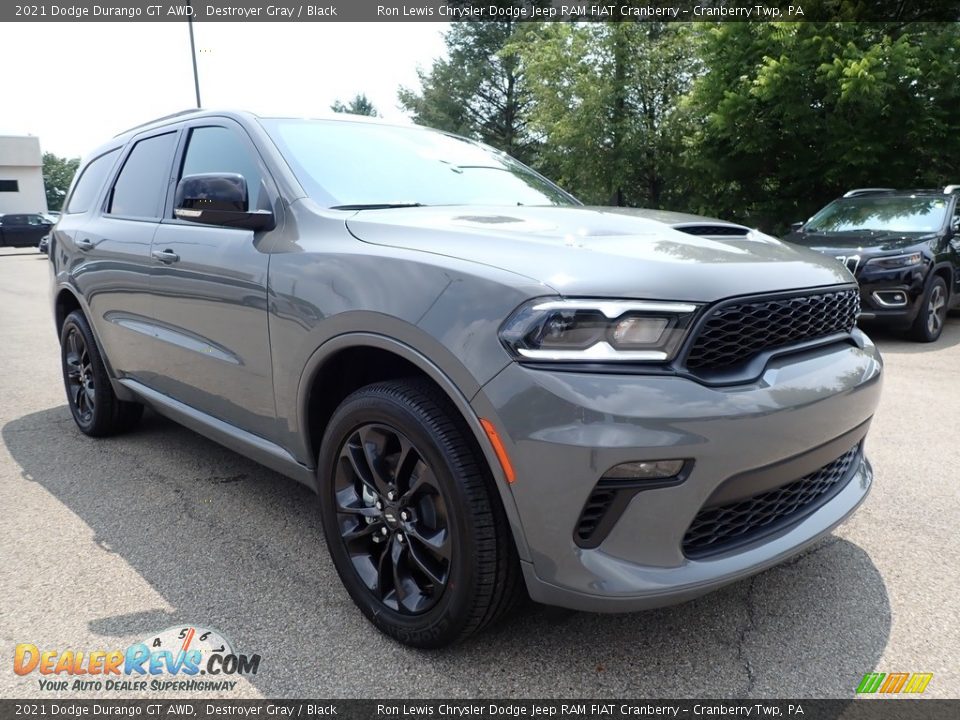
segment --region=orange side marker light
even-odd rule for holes
[[[511,462],[501,439],[493,423],[484,418],[480,418],[480,422],[490,442],[501,465],[508,483],[513,483],[516,478],[515,472]]]

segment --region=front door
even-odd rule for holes
[[[158,342],[154,376],[149,384],[169,396],[218,419],[262,437],[272,437],[275,417],[267,306],[267,275],[270,255],[263,251],[271,233],[238,228],[208,226],[175,219],[170,202],[152,243],[153,269],[151,275],[152,310]],[[246,179],[251,206],[272,210],[268,188],[274,188],[260,157],[242,128],[232,122],[206,119],[186,127],[175,181],[186,175],[209,173],[239,173]]]

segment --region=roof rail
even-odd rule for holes
[[[949,195],[960,191],[960,184],[952,184],[945,187],[944,186],[943,193]]]
[[[118,137],[143,127],[167,120],[198,112],[202,109],[199,108],[191,108],[170,114],[139,124],[117,133],[114,137]]]
[[[877,187],[875,188],[858,188],[850,190],[843,195],[844,198],[857,197],[855,196],[891,192],[896,192],[896,188],[885,188]]]

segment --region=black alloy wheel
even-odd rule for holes
[[[61,330],[61,355],[63,379],[70,411],[79,429],[85,434],[96,437],[112,435],[131,429],[137,424],[143,413],[143,407],[140,403],[120,400],[114,392],[104,363],[88,323],[82,312],[78,310],[70,313],[65,320]]]
[[[462,416],[442,391],[426,379],[410,378],[372,384],[353,392],[341,403],[327,424],[318,458],[318,481],[323,528],[328,549],[339,577],[358,608],[383,632],[402,643],[419,648],[436,648],[454,643],[498,620],[522,595],[522,578],[507,517],[481,449]]]
[[[384,424],[370,423],[359,427],[342,446],[335,476],[336,510],[340,534],[356,571],[368,589],[388,608],[406,614],[420,614],[434,606],[444,591],[450,574],[451,549],[450,522],[441,489],[432,470],[421,453],[399,430]]]
[[[940,276],[934,276],[931,281],[923,300],[923,304],[911,329],[911,334],[914,339],[921,342],[935,342],[942,333],[947,318],[949,296],[946,283]]]

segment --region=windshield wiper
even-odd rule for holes
[[[424,204],[416,202],[409,202],[407,203],[380,203],[358,204],[351,204],[332,206],[331,209],[342,210],[365,210],[388,209],[419,207],[425,207]]]

